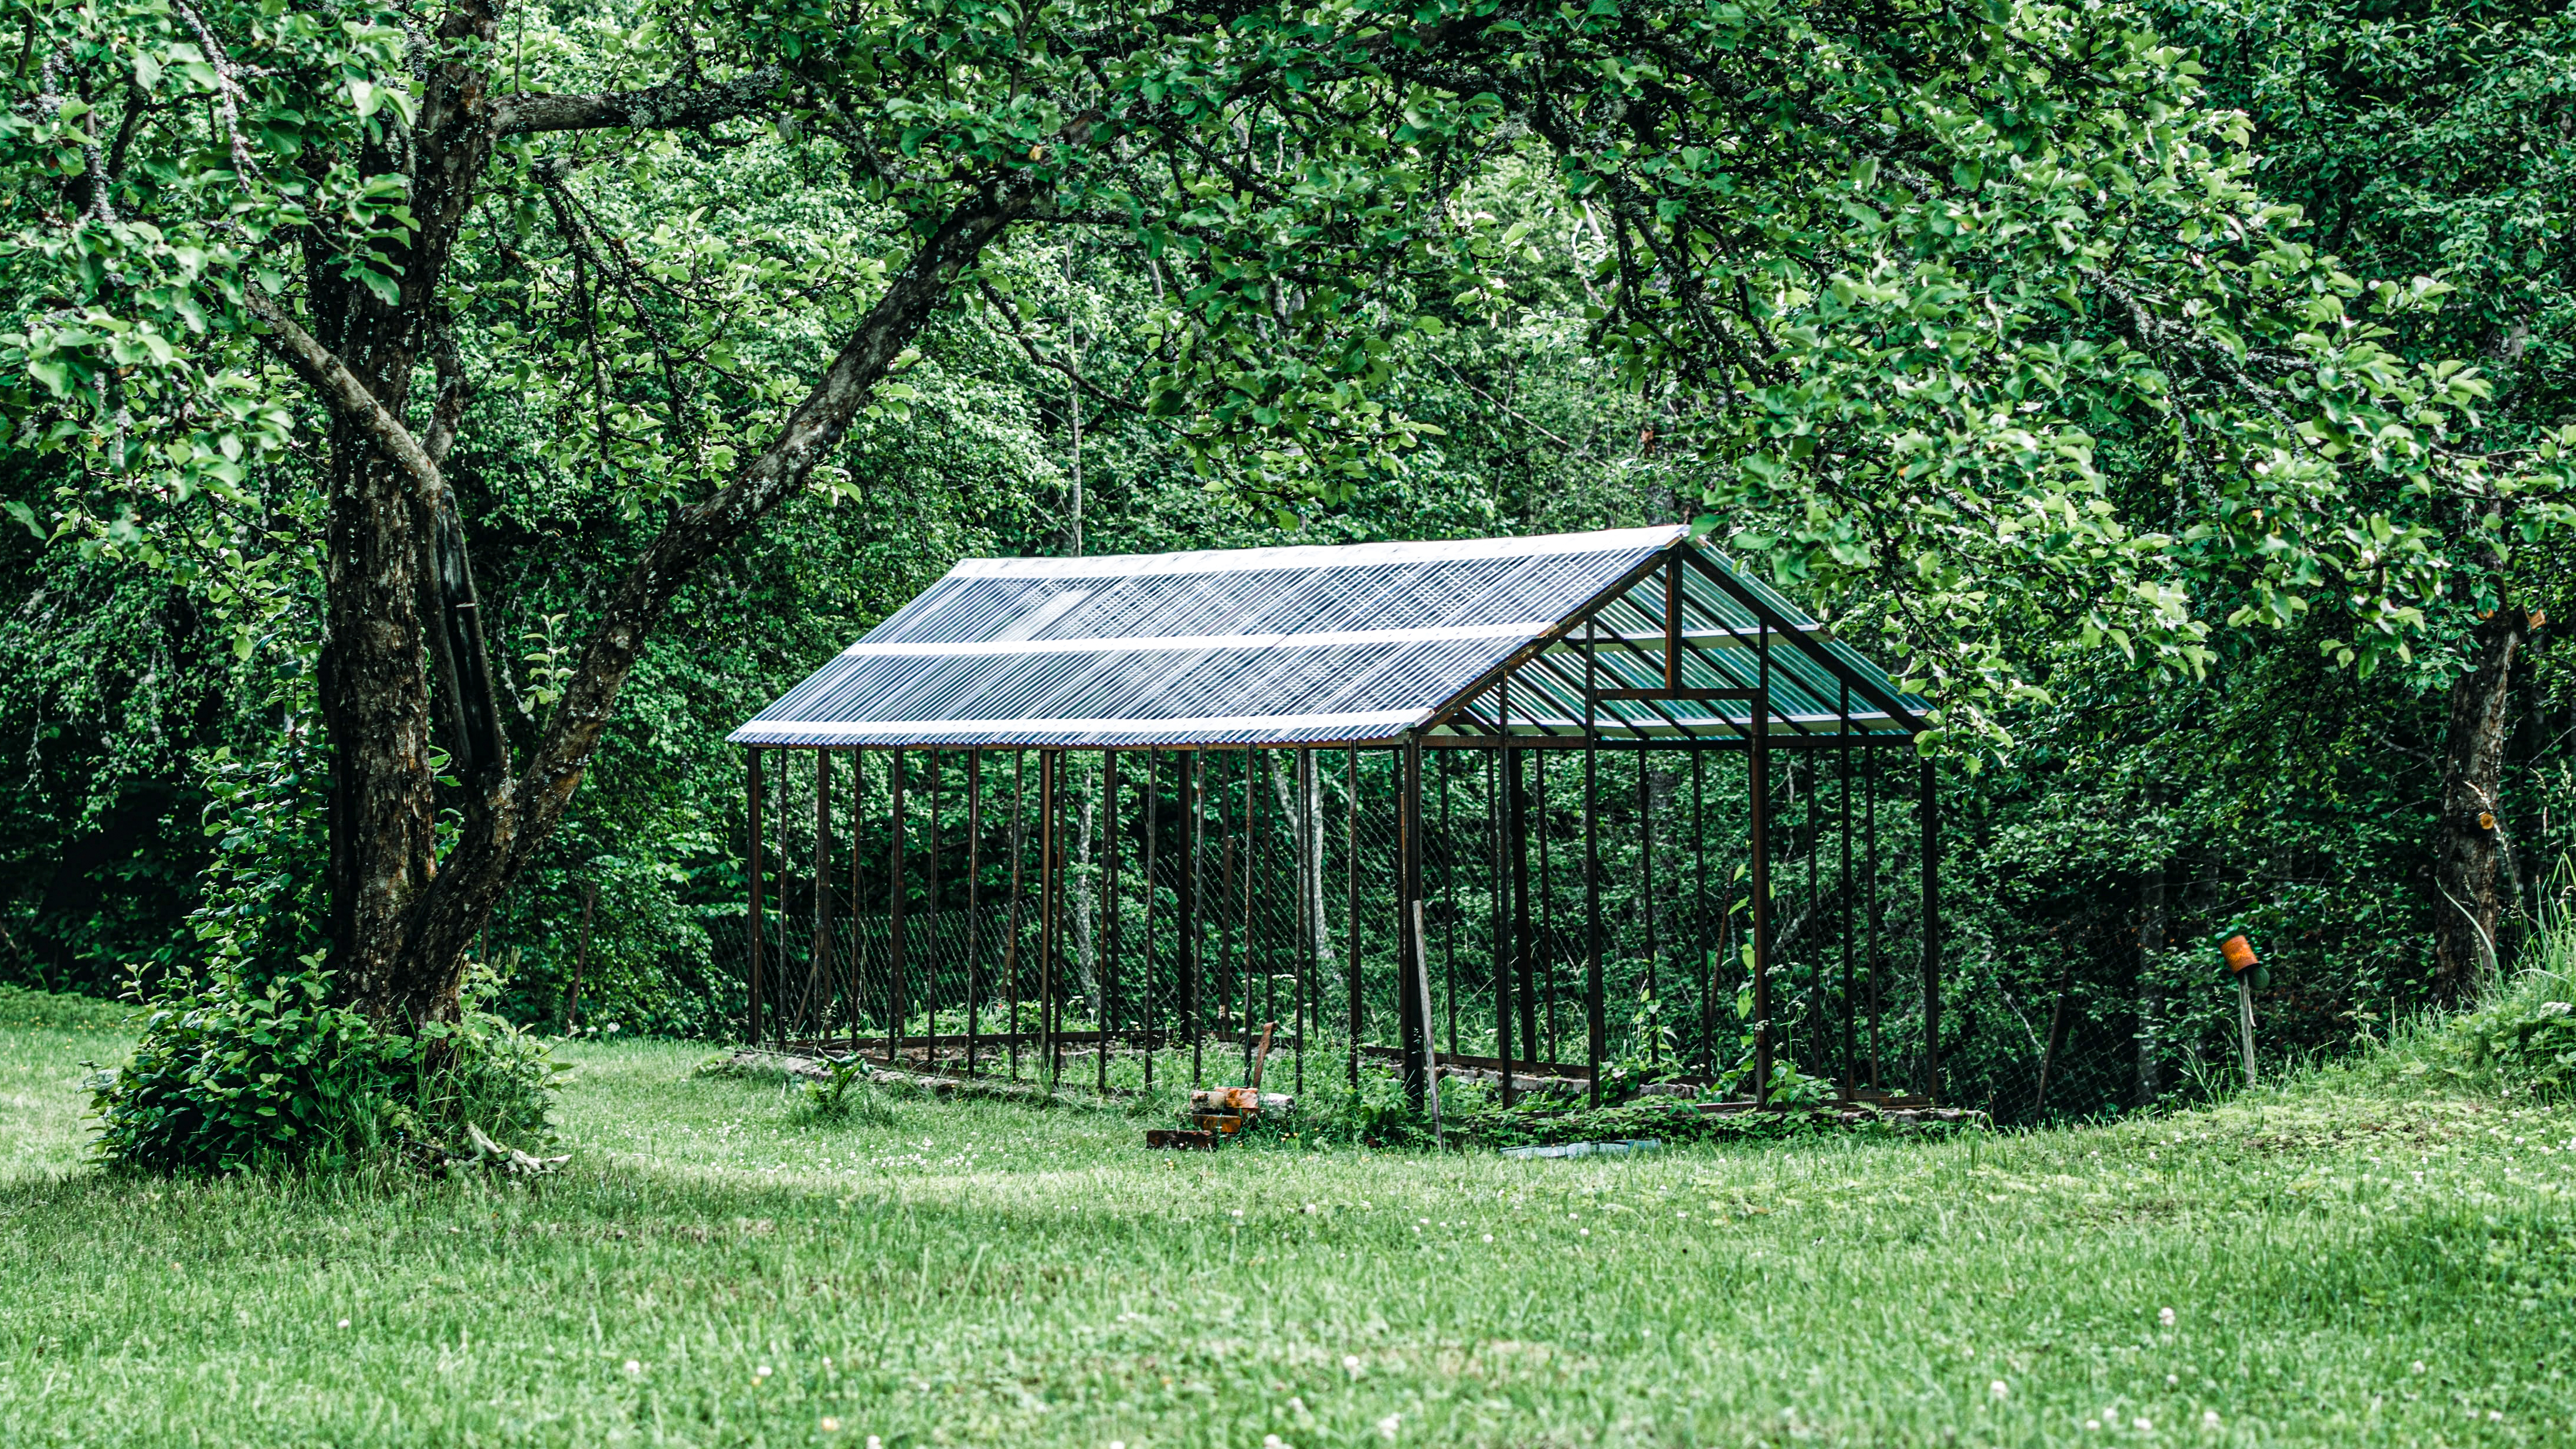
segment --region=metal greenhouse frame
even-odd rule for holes
[[[1606,1073],[1737,1083],[1758,1102],[1798,1068],[1845,1098],[1935,1097],[1940,1077],[1939,858],[1935,770],[1880,770],[1880,752],[1914,743],[1926,706],[1821,624],[1677,525],[1577,535],[1079,558],[968,559],[730,736],[748,749],[748,1032],[752,1041],[838,1043],[887,1061],[1019,1075],[1027,1052],[1052,1082],[1082,1053],[1105,1092],[1114,1056],[1203,1077],[1211,1049],[1251,1055],[1260,1024],[1280,1019],[1301,1090],[1310,1046],[1339,1058],[1356,1087],[1364,1058],[1392,1062],[1417,1103],[1439,1073],[1601,1095]],[[1914,830],[1883,841],[1879,813],[1912,805]],[[1560,1018],[1575,1013],[1582,1061],[1565,1063]],[[1636,1002],[1625,1036],[1614,1042],[1612,1000]]]

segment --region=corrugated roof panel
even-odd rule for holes
[[[968,559],[730,736],[735,743],[810,746],[1216,745],[1387,742],[1423,725],[1527,645],[1557,630],[1686,535],[1669,527],[1541,537],[1056,559]],[[1738,687],[1754,681],[1757,657],[1717,625],[1756,635],[1755,611],[1711,581],[1688,573],[1689,629],[1711,646],[1687,652],[1680,672],[1692,687]],[[1603,630],[1639,636],[1644,659],[1613,643],[1601,655],[1602,687],[1660,686],[1662,585],[1654,578],[1599,613]],[[1775,728],[1793,734],[1802,720],[1835,714],[1839,689],[1828,667],[1792,646],[1772,647]],[[1644,704],[1606,701],[1604,714],[1653,735],[1742,733],[1751,716],[1745,701]],[[1550,658],[1564,678],[1532,677],[1513,712],[1516,730],[1574,724],[1581,706],[1579,654]],[[1809,617],[1713,555],[1703,555],[1777,616],[1811,629]],[[1835,658],[1892,696],[1885,674],[1838,643]]]

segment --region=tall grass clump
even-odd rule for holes
[[[2538,929],[2527,940],[2516,968],[2491,982],[2476,1007],[2443,1021],[2426,1033],[2400,1069],[2409,1076],[2436,1075],[2472,1089],[2558,1101],[2576,1098],[2576,915],[2562,902],[2544,912]]]

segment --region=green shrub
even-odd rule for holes
[[[2476,1089],[2560,1099],[2576,1098],[2576,919],[2560,911],[2526,948],[2521,971],[2495,984],[2475,1009],[2451,1017],[2429,1031],[2413,1050],[2399,1052],[2398,1070],[2403,1076],[2440,1079]]]
[[[538,1041],[480,1008],[491,983],[480,977],[459,1022],[434,1024],[416,1035],[380,1030],[356,1012],[329,1004],[328,974],[310,957],[299,969],[255,982],[233,973],[153,1006],[131,1060],[92,1077],[93,1110],[103,1123],[94,1151],[102,1162],[158,1173],[219,1173],[258,1170],[341,1171],[372,1161],[400,1159],[427,1166],[473,1157],[469,1127],[508,1143],[544,1135],[555,1067]]]

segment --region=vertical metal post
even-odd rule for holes
[[[1655,843],[1652,819],[1652,794],[1649,752],[1641,747],[1637,752],[1641,895],[1639,902],[1645,941],[1646,994],[1659,1007],[1659,951],[1661,943],[1657,928],[1653,860]],[[1660,1032],[1650,1032],[1647,1047],[1650,1062],[1658,1058]]]
[[[1445,984],[1444,992],[1447,1052],[1454,1059],[1458,1054],[1456,1023],[1457,1001],[1456,930],[1463,913],[1457,901],[1457,855],[1452,820],[1452,767],[1449,751],[1437,756],[1442,762],[1438,772],[1440,803],[1440,857],[1444,911],[1442,923]]]
[[[852,750],[850,805],[852,832],[850,843],[848,900],[852,903],[850,960],[847,972],[845,997],[848,1016],[848,1051],[855,1055],[859,1050],[865,1000],[864,977],[864,942],[861,927],[860,905],[864,899],[862,884],[863,877],[865,774],[866,751]]]
[[[1422,927],[1421,813],[1422,765],[1419,738],[1409,736],[1402,744],[1399,821],[1399,947],[1398,984],[1402,1064],[1405,1088],[1409,1102],[1416,1111],[1424,1109],[1430,1085],[1428,1056],[1431,1025],[1428,1019],[1427,962],[1420,938]]]
[[[890,753],[890,789],[892,804],[889,901],[889,950],[890,972],[887,1041],[889,1061],[900,1067],[906,1011],[906,945],[905,774],[901,749]]]
[[[1020,946],[1024,856],[1025,750],[1013,749],[1014,781],[1011,830],[1011,882],[1007,916],[1004,971],[1008,1018],[1006,1037],[1007,1073],[1011,1080],[1017,1081],[1021,1042],[1021,1028],[1018,966]]]
[[[747,789],[749,848],[748,912],[747,1033],[749,1044],[757,1046],[761,1039],[765,921],[764,898],[763,781],[762,750],[754,746],[747,751]]]
[[[1319,761],[1312,749],[1300,749],[1293,755],[1299,826],[1292,834],[1298,850],[1297,878],[1299,934],[1297,945],[1296,998],[1297,1031],[1294,1040],[1295,1092],[1304,1096],[1304,1052],[1316,1026],[1316,976],[1323,938],[1320,905],[1321,878]]]
[[[1254,1071],[1255,1033],[1253,993],[1254,973],[1253,949],[1254,877],[1258,838],[1256,826],[1257,794],[1255,790],[1259,750],[1249,747],[1244,754],[1244,816],[1242,830],[1243,875],[1238,950],[1238,960],[1242,981],[1243,1013],[1240,1028],[1243,1035],[1245,1080],[1249,1082]]]
[[[1233,832],[1225,828],[1222,818],[1223,805],[1221,784],[1220,797],[1215,804],[1222,841],[1219,857],[1219,874],[1212,913],[1216,929],[1214,965],[1219,977],[1215,1013],[1216,1035],[1219,1040],[1235,1021],[1234,982],[1241,973],[1229,943],[1229,899],[1232,895],[1237,841]]]
[[[814,1003],[814,1036],[819,1040],[827,1035],[828,1003],[833,980],[830,916],[830,839],[831,751],[819,748],[815,749],[815,820],[816,834],[813,897],[814,928],[808,999]]]
[[[1923,1095],[1936,1102],[1940,1099],[1940,925],[1938,890],[1939,856],[1939,815],[1936,764],[1928,758],[1921,765],[1921,798],[1919,808],[1922,836],[1921,857],[1925,1054]]]
[[[1537,994],[1535,987],[1538,949],[1530,903],[1528,819],[1529,806],[1522,751],[1506,746],[1502,753],[1506,783],[1506,829],[1510,859],[1515,971],[1519,1017],[1519,1045],[1532,1065],[1544,1060],[1537,1025]]]
[[[1179,925],[1186,1024],[1191,1038],[1191,1082],[1194,1089],[1203,1085],[1204,1026],[1202,1016],[1203,928],[1200,917],[1198,884],[1203,843],[1202,802],[1204,783],[1204,750],[1191,751],[1185,776],[1184,829],[1186,858],[1180,873]]]
[[[1869,984],[1868,1010],[1870,1085],[1873,1091],[1883,1091],[1881,1068],[1881,984],[1879,879],[1876,864],[1875,807],[1879,752],[1874,746],[1868,753],[1863,795],[1865,816],[1864,863],[1866,882],[1865,912],[1867,939],[1865,952]]]
[[[1557,977],[1562,945],[1554,926],[1547,778],[1548,753],[1540,750],[1532,760],[1539,806],[1539,870],[1538,897],[1541,917],[1540,934],[1541,951],[1536,965],[1540,975],[1546,1033],[1547,1060],[1552,1064],[1562,1061],[1557,1002]]]
[[[1755,1016],[1754,1101],[1767,1104],[1772,1072],[1771,994],[1770,990],[1771,918],[1770,906],[1768,725],[1771,717],[1769,627],[1762,624],[1757,633],[1759,683],[1752,711],[1752,742],[1749,759],[1750,842],[1754,1010]]]
[[[1059,909],[1058,890],[1057,793],[1061,751],[1050,749],[1039,750],[1040,781],[1039,878],[1038,886],[1040,979],[1038,996],[1039,1032],[1048,1067],[1048,1087],[1052,1091],[1060,1080],[1061,1063],[1056,1041],[1054,1007],[1056,994],[1055,965]]]
[[[850,990],[844,994],[850,1004],[850,1055],[858,1055],[858,1031],[861,1017],[868,1007],[868,943],[858,930],[858,903],[868,899],[859,888],[868,849],[868,753],[864,750],[850,750]]]
[[[1839,812],[1840,860],[1838,899],[1840,922],[1842,981],[1841,999],[1843,1036],[1842,1098],[1851,1100],[1857,1085],[1851,873],[1852,867],[1852,787],[1851,754],[1853,746],[1848,682],[1840,686],[1840,732],[1837,753],[1840,773],[1841,805]]]
[[[925,879],[927,920],[924,947],[925,969],[924,992],[928,1037],[926,1042],[925,1070],[938,1071],[939,1052],[940,970],[943,953],[941,938],[942,917],[938,892],[943,865],[940,814],[944,769],[944,753],[936,748],[926,751],[929,774],[928,795],[928,835]]]
[[[1696,884],[1691,939],[1699,985],[1699,1034],[1704,1071],[1713,1076],[1717,1071],[1714,1011],[1715,979],[1715,954],[1710,926],[1707,858],[1704,819],[1705,750],[1694,748],[1691,757],[1693,767],[1692,820],[1693,860]]]
[[[1116,983],[1116,967],[1121,935],[1120,904],[1117,892],[1118,842],[1117,819],[1118,786],[1117,751],[1103,752],[1102,828],[1104,941],[1099,964],[1098,1000],[1095,1005],[1096,1047],[1096,1092],[1105,1098]]]
[[[982,833],[980,812],[982,748],[970,749],[967,808],[968,850],[968,890],[966,936],[966,1076],[976,1076],[982,1002],[980,972],[980,848]]]
[[[1586,1047],[1589,1105],[1599,1107],[1602,1099],[1601,1071],[1606,1047],[1606,1009],[1603,974],[1603,932],[1600,891],[1598,769],[1599,749],[1597,681],[1598,619],[1587,619],[1584,694],[1584,873],[1586,908],[1586,977],[1585,981]]]
[[[1143,871],[1144,907],[1138,1001],[1138,1024],[1142,1034],[1145,1089],[1151,1093],[1156,1055],[1162,1042],[1154,1018],[1154,923],[1157,898],[1156,869],[1160,821],[1158,775],[1159,751],[1148,749],[1144,757],[1144,777],[1140,790],[1140,811],[1144,826],[1144,856]]]
[[[1360,807],[1358,746],[1348,748],[1346,783],[1346,862],[1347,916],[1346,923],[1348,1038],[1348,1085],[1356,1091],[1359,1080],[1360,1045],[1363,1034],[1364,1021],[1359,924],[1359,893],[1357,829]]]
[[[1500,1064],[1500,1095],[1505,1108],[1514,1104],[1517,1095],[1513,1066],[1512,958],[1506,850],[1504,784],[1501,769],[1501,749],[1484,751],[1487,782],[1488,905],[1492,981],[1494,997],[1496,1054]],[[1501,724],[1508,738],[1508,680],[1499,693]]]

